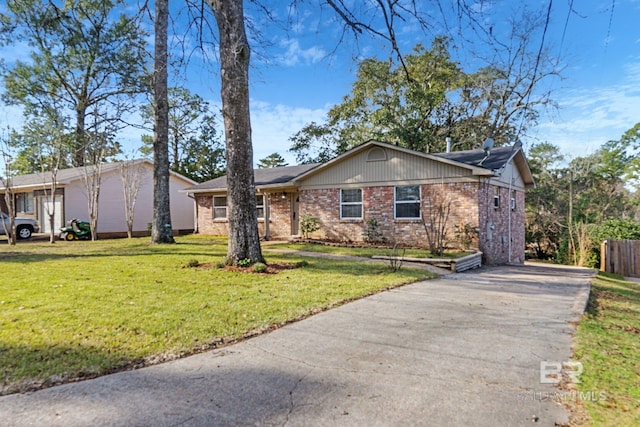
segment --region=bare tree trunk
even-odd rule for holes
[[[0,153],[2,157],[4,169],[6,176],[4,177],[0,174],[0,183],[5,188],[4,198],[7,210],[8,220],[9,220],[8,229],[6,222],[2,219],[0,219],[3,228],[8,240],[8,244],[12,245],[16,245],[16,240],[15,207],[15,197],[13,189],[13,172],[11,168],[11,163],[12,157],[10,154],[8,135],[2,134],[0,137]]]
[[[101,175],[102,165],[99,161],[97,164],[93,164],[89,166],[84,166],[83,174],[84,173],[83,179],[87,193],[88,209],[92,241],[97,240],[97,229],[99,210],[99,200],[101,181]]]
[[[249,74],[250,50],[245,30],[243,4],[243,0],[206,0],[213,10],[219,31],[220,55],[222,84],[221,93],[226,140],[229,236],[227,262],[233,264],[245,259],[255,262],[263,262],[259,238],[256,207],[249,102]]]
[[[134,160],[127,160],[122,163],[120,168],[123,187],[123,191],[125,215],[127,226],[127,232],[128,238],[133,238],[133,229],[135,209],[138,193],[142,183],[142,176],[144,172],[142,165]]]
[[[57,128],[56,131],[56,137],[54,138],[55,144],[51,146],[52,152],[50,152],[48,161],[53,165],[50,171],[51,180],[48,189],[45,178],[46,171],[42,170],[44,199],[44,210],[47,215],[47,219],[49,223],[49,243],[54,244],[56,240],[56,226],[55,222],[56,206],[57,175],[62,156],[62,144],[61,140],[57,135]],[[40,163],[43,165],[46,163],[41,153]],[[50,196],[50,204],[49,201],[49,194]]]
[[[7,209],[7,214],[9,222],[8,229],[6,222],[2,219],[2,226],[7,237],[8,243],[10,245],[16,245],[17,233],[15,221],[15,196],[13,191],[12,182],[11,178],[7,177],[6,179],[2,179],[3,185],[5,188],[5,192],[4,196]]]
[[[55,243],[56,230],[55,223],[56,205],[55,205],[57,185],[57,167],[51,170],[51,185],[50,183],[51,204],[48,203],[47,190],[46,186],[43,186],[44,194],[45,195],[44,199],[46,204],[45,206],[45,210],[47,214],[47,219],[49,223],[49,243]]]
[[[174,243],[171,219],[170,204],[168,130],[168,74],[167,65],[168,19],[169,15],[168,6],[168,0],[157,0],[155,4],[155,41],[154,64],[154,132],[154,168],[153,172],[154,196],[153,222],[151,239],[152,243]]]

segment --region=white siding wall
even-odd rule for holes
[[[98,222],[98,233],[121,232],[126,232],[127,228],[126,223],[122,182],[119,169],[103,173],[101,181]],[[192,199],[179,191],[193,184],[173,175],[170,178],[170,190],[172,225],[174,229],[194,229],[194,203]],[[146,231],[148,223],[152,222],[153,214],[153,188],[152,165],[144,164],[142,184],[136,201],[133,231]],[[86,189],[81,179],[77,180],[65,187],[65,222],[73,218],[89,221]]]
[[[511,183],[511,188],[515,190],[519,190],[523,191],[525,188],[525,184],[515,163],[516,162],[511,161],[505,168],[504,172],[500,176],[493,179],[492,181],[494,185],[498,185],[504,187],[510,187],[510,180],[513,179]]]

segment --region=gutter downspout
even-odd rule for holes
[[[269,240],[270,236],[269,228],[270,220],[270,199],[271,193],[265,193],[267,192],[263,193],[264,201],[264,233],[263,240]]]
[[[513,172],[513,164],[514,163],[510,162],[510,169],[511,169],[509,185],[509,192],[508,223],[508,262],[511,263],[512,261],[512,216],[514,211],[513,206],[511,201],[512,197]],[[515,197],[514,202],[515,204]]]

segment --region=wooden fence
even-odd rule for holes
[[[600,267],[602,271],[621,275],[629,277],[640,277],[640,240],[612,240],[608,239],[603,242],[601,246],[601,258]]]

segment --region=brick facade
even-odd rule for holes
[[[265,200],[269,205],[269,238],[290,238],[292,229],[291,222],[292,211],[291,213],[292,197],[296,197],[297,193],[280,193],[265,194]],[[207,235],[229,235],[228,219],[214,219],[212,207],[213,201],[213,195],[209,194],[203,195],[196,195],[196,202],[198,207],[197,216],[198,232]],[[262,238],[265,234],[265,221],[261,217],[258,221],[259,234]]]
[[[207,235],[228,235],[228,222],[225,220],[213,219],[213,212],[212,208],[213,202],[213,195],[197,195],[195,196],[197,207],[197,216],[198,232]]]
[[[477,249],[483,252],[485,265],[512,262],[521,264],[524,260],[525,237],[524,210],[524,191],[495,186],[487,183],[475,181],[421,185],[421,209],[425,223],[429,223],[436,218],[432,213],[443,207],[449,206],[445,243],[448,248],[467,249]],[[377,219],[378,230],[387,242],[401,244],[405,246],[428,248],[427,234],[422,219],[394,219],[394,186],[389,186],[362,187],[363,219],[340,219],[340,188],[302,190],[298,193],[273,193],[265,196],[269,204],[269,238],[289,238],[292,234],[293,204],[295,196],[299,202],[299,216],[308,215],[318,218],[320,229],[309,237],[319,239],[348,242],[364,242],[368,219]],[[199,233],[214,235],[228,235],[228,221],[224,219],[213,219],[212,205],[213,195],[197,195]],[[472,239],[466,245],[457,230],[475,230],[466,236]],[[259,234],[264,237],[264,220],[259,218]],[[496,195],[499,200],[497,207],[494,202]],[[512,196],[515,204],[512,209]]]
[[[449,207],[445,243],[448,248],[469,249],[478,249],[484,252],[485,263],[490,264],[511,262],[520,263],[524,261],[524,191],[513,191],[516,206],[511,210],[511,196],[508,189],[477,182],[430,184],[421,184],[421,206],[424,222],[420,219],[394,219],[394,186],[366,187],[362,189],[363,219],[340,219],[340,188],[309,190],[301,190],[300,195],[300,215],[308,214],[318,218],[320,227],[311,237],[319,239],[352,242],[363,242],[368,220],[374,218],[378,225],[378,230],[388,242],[393,242],[412,247],[429,247],[425,224],[436,223],[438,209]],[[455,232],[464,229],[473,231],[466,236],[472,239],[465,244],[460,233]],[[494,208],[494,194],[500,197],[498,208]],[[509,235],[511,235],[511,257],[509,257]]]
[[[524,213],[525,195],[523,191],[510,190],[505,187],[497,187],[486,184],[481,184],[478,203],[480,208],[480,228],[479,232],[481,244],[480,250],[484,253],[484,263],[489,264],[505,263],[507,262],[520,263],[524,262],[525,241],[525,230]],[[495,206],[494,198],[498,197],[498,207]]]
[[[340,219],[340,189],[304,190],[300,193],[301,207],[301,215],[308,214],[317,217],[321,228],[312,236],[316,238],[342,241],[363,242],[368,220],[375,219],[378,225],[378,230],[387,241],[414,247],[429,247],[424,223],[421,219],[394,219],[394,186],[377,186],[362,188],[363,219]],[[455,244],[453,225],[465,220],[476,227],[478,223],[477,204],[472,185],[456,183],[456,184],[421,185],[421,207],[423,212],[428,212],[434,205],[451,202],[451,211],[449,217],[447,234],[449,245]],[[428,214],[425,219],[428,224],[429,219]],[[464,217],[459,212],[464,212]]]

